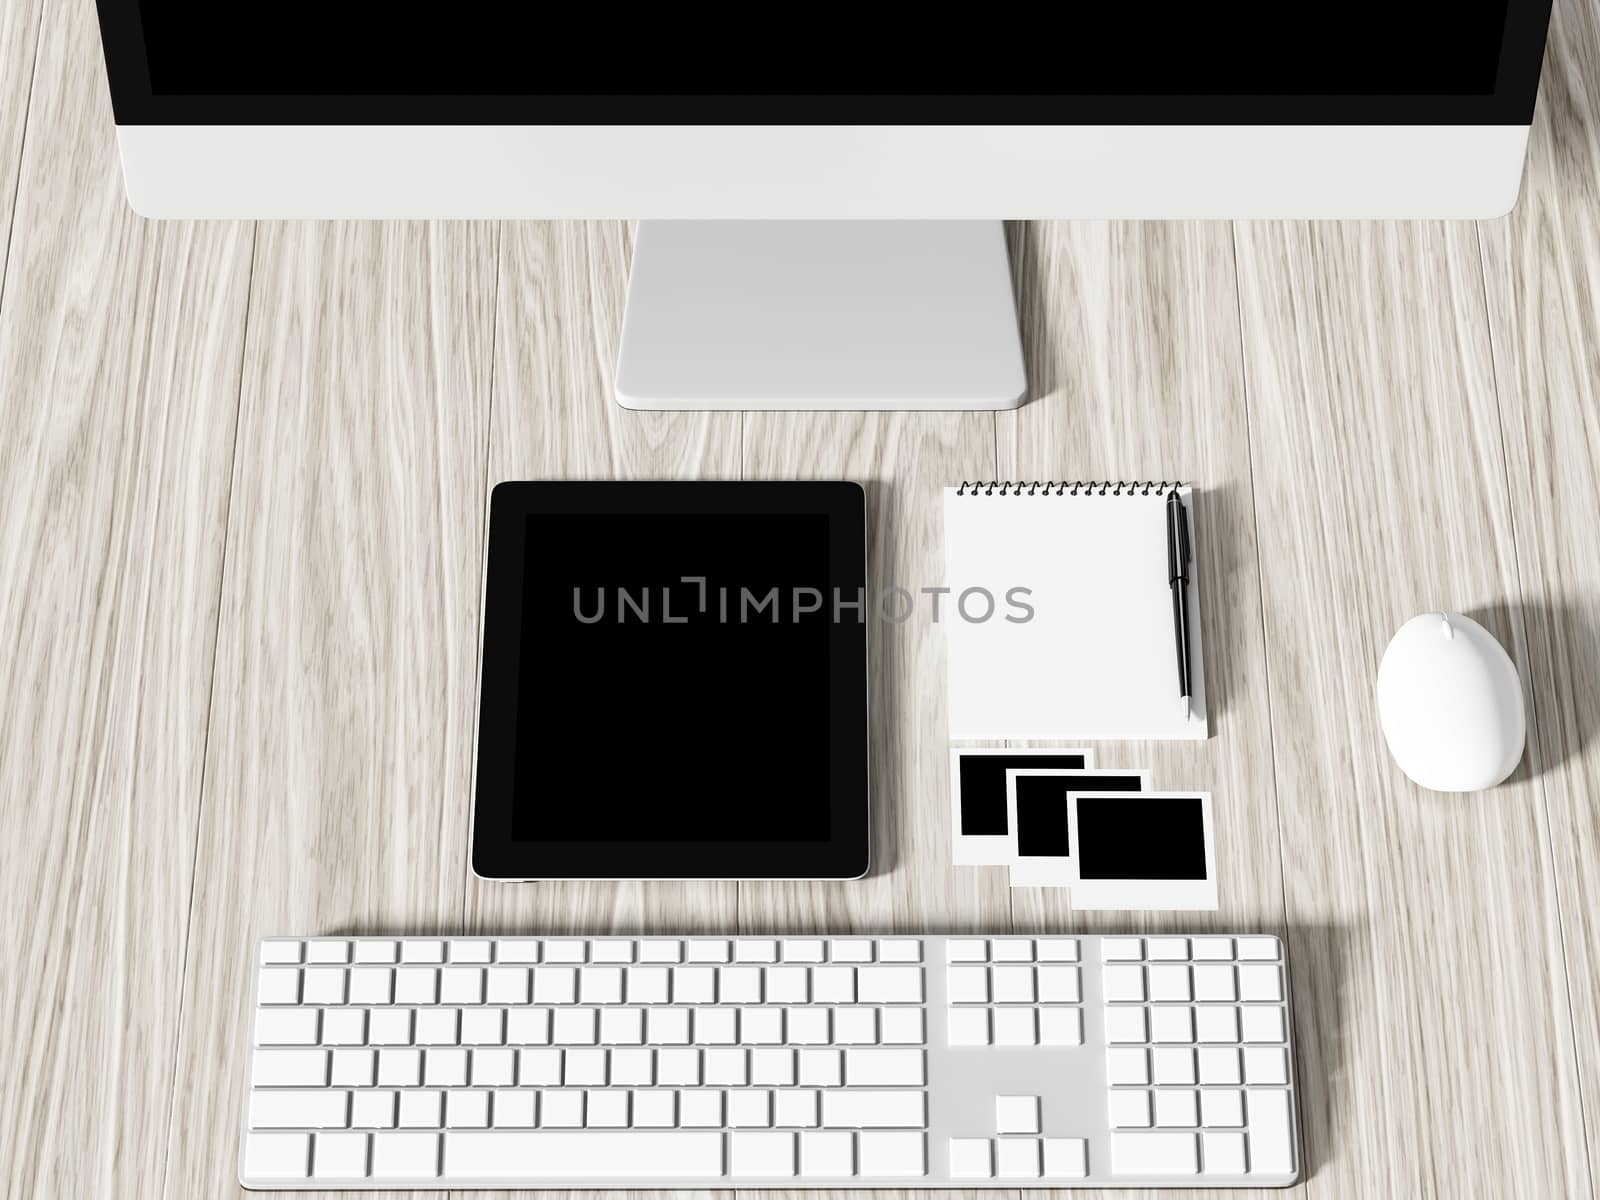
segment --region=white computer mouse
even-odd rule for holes
[[[1405,622],[1387,646],[1376,677],[1380,722],[1391,754],[1405,774],[1423,787],[1444,792],[1474,791],[1494,786],[1510,775],[1523,754],[1525,739],[1525,718],[1521,683],[1511,658],[1488,630],[1470,618],[1456,613],[1429,613]]]

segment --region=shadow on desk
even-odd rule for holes
[[[1357,951],[1355,933],[1345,925],[1324,924],[1290,927],[1284,935],[1288,950],[1295,1059],[1295,1077],[1299,1108],[1303,1162],[1301,1178],[1302,1184],[1338,1155],[1340,1131],[1349,1127],[1351,1098],[1348,1081],[1351,1064],[1345,1015],[1350,1008],[1349,995],[1365,985],[1370,969],[1370,957]]]

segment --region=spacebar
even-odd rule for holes
[[[444,1174],[446,1178],[508,1179],[582,1177],[721,1177],[724,1173],[723,1135],[719,1132],[450,1132],[445,1135]]]

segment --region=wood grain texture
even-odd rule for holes
[[[1540,103],[1520,205],[1509,218],[1480,225],[1520,586],[1508,595],[1508,612],[1525,627],[1533,714],[1528,761],[1547,806],[1567,968],[1567,992],[1551,1000],[1570,1003],[1587,1140],[1589,1186],[1600,1172],[1600,951],[1600,806],[1600,750],[1594,738],[1600,726],[1600,344],[1600,14],[1592,3],[1558,0],[1553,16]],[[1569,1120],[1563,1133],[1576,1138],[1579,1123]]]
[[[258,238],[219,622],[215,679],[193,898],[166,1191],[173,1198],[235,1193],[239,1097],[247,1051],[249,984],[255,938],[290,928],[322,934],[456,930],[460,923],[469,781],[497,228],[492,226],[262,225]]]
[[[0,5],[0,273],[5,268],[13,227],[13,218],[40,27],[45,6],[42,0],[5,0]],[[0,304],[4,297],[3,274],[0,274]]]
[[[0,1105],[0,1191],[9,1196],[154,1196],[161,1184],[191,867],[242,341],[251,235],[244,226],[142,226],[126,210],[103,89],[82,86],[99,73],[93,5],[86,0],[51,5],[39,49],[40,80],[29,116],[29,151],[17,169],[17,40],[38,10],[14,5],[0,12],[0,182],[8,216],[14,179],[20,235],[11,245],[0,331],[0,564],[7,585],[0,597],[0,687],[8,713],[0,733],[0,806],[8,817],[0,849]]]
[[[1518,587],[1475,230],[1463,225],[1245,225],[1236,228],[1272,725],[1301,1070],[1320,1085],[1302,1093],[1308,1156],[1321,1166],[1311,1191],[1339,1195],[1563,1195],[1583,1192],[1582,1137],[1575,1112],[1573,1051],[1566,1027],[1561,949],[1543,808],[1526,774],[1490,794],[1445,796],[1411,786],[1388,757],[1377,724],[1372,679],[1388,637],[1414,613],[1445,607],[1477,614],[1527,670],[1522,626],[1500,606]],[[1515,1044],[1484,1031],[1517,1028]]]

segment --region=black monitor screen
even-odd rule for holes
[[[829,595],[829,518],[823,514],[611,514],[542,514],[526,519],[511,830],[519,842],[821,842],[829,839],[830,606],[814,602]]]
[[[838,3],[787,7],[491,3],[410,5],[372,0],[285,0],[271,5],[139,0],[151,94],[241,96],[717,96],[721,97],[1058,96],[1479,96],[1495,91],[1509,0],[1356,0],[1338,5],[1165,3],[1032,6],[1009,12]]]

